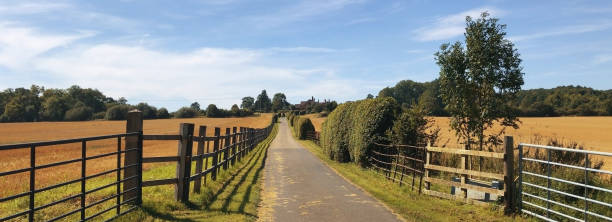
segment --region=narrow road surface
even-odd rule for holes
[[[264,170],[264,186],[262,194],[263,199],[259,217],[261,221],[364,221],[401,221],[379,202],[338,175],[311,153],[303,147],[293,138],[286,120],[282,117],[278,134],[270,146]]]

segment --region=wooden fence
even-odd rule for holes
[[[215,127],[213,137],[206,137],[207,126],[200,126],[199,135],[194,136],[194,124],[188,123],[180,123],[180,133],[176,135],[144,135],[142,113],[138,111],[133,111],[128,113],[126,133],[93,137],[64,140],[33,143],[6,145],[0,145],[0,151],[18,149],[29,149],[31,155],[24,157],[30,159],[30,167],[22,169],[0,172],[0,177],[29,172],[29,191],[6,197],[0,197],[0,204],[22,197],[29,197],[28,210],[0,218],[3,221],[20,218],[25,220],[26,215],[28,221],[35,221],[35,213],[52,206],[74,200],[80,201],[80,208],[65,213],[50,220],[56,221],[80,212],[80,221],[99,220],[99,216],[114,210],[115,214],[110,220],[134,210],[142,203],[142,187],[155,186],[173,184],[175,188],[175,197],[177,201],[187,202],[189,198],[191,181],[194,185],[193,190],[198,194],[202,185],[202,177],[206,185],[206,176],[210,174],[212,180],[216,180],[217,175],[220,170],[226,170],[247,155],[263,140],[268,137],[272,130],[274,123],[265,128],[260,129],[246,128],[226,128],[225,134],[221,136],[221,128]],[[81,163],[80,178],[36,189],[36,170],[51,168],[72,163]],[[81,158],[41,165],[36,165],[36,150],[55,145],[81,143]],[[171,140],[178,141],[178,147],[177,156],[154,157],[143,157],[143,140]],[[176,177],[149,181],[143,181],[142,165],[146,163],[160,163],[163,162],[173,162],[177,163]],[[35,204],[35,197],[37,193],[79,183],[81,188],[79,194],[73,195],[51,203]],[[87,161],[110,156],[116,156],[118,165],[113,169],[92,175],[86,175]],[[87,157],[87,142],[117,138],[117,151]],[[114,182],[98,187],[86,191],[86,184],[89,179],[116,174]],[[116,186],[115,194],[103,198],[92,203],[86,204],[86,197],[92,193]],[[113,200],[117,201],[114,205],[106,209],[96,212],[91,212],[92,207]],[[193,161],[196,165],[195,174],[190,176]],[[197,142],[196,155],[192,155],[194,142]],[[126,139],[122,150],[122,139]],[[207,164],[211,158],[211,165]],[[122,166],[122,153],[124,156]]]
[[[316,131],[311,131],[313,132],[307,132],[306,137],[307,140],[311,140],[317,144],[320,145],[320,132]]]
[[[410,185],[414,191],[415,186],[415,181],[417,177],[419,178],[418,187],[419,194],[422,190],[423,172],[423,161],[425,153],[425,148],[421,147],[406,145],[394,145],[396,144],[389,145],[374,143],[374,146],[368,158],[369,163],[376,169],[383,172],[383,174],[386,178],[397,182],[401,185]],[[404,179],[411,178],[411,184],[409,184]]]
[[[505,209],[508,213],[514,211],[514,187],[513,183],[514,173],[513,163],[514,157],[512,137],[505,137],[504,144],[504,153],[489,152],[464,149],[442,148],[429,145],[423,147],[406,145],[388,145],[375,143],[368,156],[369,164],[378,171],[382,171],[385,178],[397,182],[401,185],[411,185],[413,190],[417,185],[414,180],[419,179],[418,187],[418,191],[428,195],[474,203],[480,203],[482,202],[468,197],[468,190],[478,191],[488,194],[492,194],[511,198],[504,198]],[[503,174],[479,171],[469,168],[470,158],[474,156],[497,159],[503,162]],[[444,166],[432,164],[432,153],[444,153],[448,154],[461,155],[461,160],[458,167]],[[476,185],[476,178],[484,178],[495,179],[503,182],[503,189],[499,189],[493,188],[489,185]],[[453,187],[460,191],[460,195],[452,195],[444,192],[434,191],[431,186],[432,183],[447,186]],[[441,172],[447,175],[459,175],[460,181],[455,181],[442,179],[433,175],[432,171]],[[405,178],[410,178],[413,183],[406,182]],[[421,185],[425,181],[424,190]]]
[[[428,144],[426,147],[425,166],[424,164],[425,172],[424,178],[425,184],[425,189],[423,193],[440,197],[465,201],[475,203],[481,203],[479,201],[468,198],[468,190],[473,190],[483,192],[486,194],[495,194],[499,196],[504,196],[505,212],[514,212],[514,187],[513,183],[514,175],[513,163],[514,159],[513,138],[507,135],[504,140],[504,153],[469,150],[467,146],[463,149],[458,149],[434,147]],[[470,168],[469,164],[471,157],[482,157],[496,159],[504,163],[496,166],[503,166],[503,174],[497,173],[478,171]],[[460,155],[461,159],[457,167],[434,165],[431,157],[433,152]],[[476,185],[469,182],[473,180],[472,178],[485,178],[498,180],[504,184],[503,189],[492,188],[491,186]],[[459,195],[452,195],[435,191],[431,189],[431,183],[450,186],[460,190]],[[443,172],[447,174],[455,175],[459,175],[459,182],[440,179],[430,176],[431,171]],[[488,185],[486,182],[482,184]]]

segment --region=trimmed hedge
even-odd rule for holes
[[[367,164],[366,155],[372,147],[374,142],[380,142],[385,139],[386,133],[391,129],[400,109],[397,103],[393,98],[387,97],[380,97],[375,99],[369,99],[345,103],[338,106],[334,111],[330,113],[327,119],[322,125],[321,140],[321,145],[324,151],[328,154],[330,158],[340,162],[347,162],[351,161],[363,165]]]
[[[311,133],[315,131],[314,126],[309,118],[301,117],[296,115],[293,119],[293,130],[296,136],[302,140],[307,138],[308,133]]]

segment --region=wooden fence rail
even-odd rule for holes
[[[513,141],[512,137],[506,137],[504,141],[505,153],[500,153],[462,149],[457,149],[436,147],[429,145],[420,147],[418,146],[374,143],[367,157],[371,167],[382,173],[385,178],[397,182],[401,185],[411,185],[413,190],[418,185],[418,192],[444,198],[461,200],[467,202],[473,202],[480,203],[477,200],[469,199],[467,194],[468,190],[480,191],[486,194],[493,194],[510,198],[504,198],[505,209],[507,213],[514,211],[514,188],[512,179],[514,176],[513,167]],[[477,171],[468,168],[469,158],[473,156],[491,158],[503,161],[503,174],[497,173]],[[437,165],[432,164],[432,152],[461,155],[461,160],[459,166],[454,167]],[[502,190],[490,187],[473,184],[472,177],[487,178],[495,179],[504,182],[504,187]],[[454,187],[461,190],[461,195],[458,196],[432,190],[431,183]],[[446,180],[433,177],[432,171],[444,172],[448,174],[461,176],[459,182]],[[405,178],[412,178],[412,183],[406,181]],[[424,189],[421,188],[424,181],[425,183]],[[419,180],[418,184],[414,181],[418,178]]]
[[[384,176],[388,179],[399,183],[399,185],[410,185],[413,190],[416,186],[415,181],[417,177],[419,178],[418,187],[419,194],[422,190],[423,172],[423,164],[424,148],[415,146],[391,144],[383,144],[375,143],[368,157],[369,162],[371,166],[380,171],[384,172]],[[405,181],[404,178],[412,177],[411,183]]]
[[[307,140],[311,140],[317,144],[320,145],[320,132],[316,131],[311,131],[313,132],[307,132],[306,134],[306,138]]]
[[[467,146],[463,149],[458,149],[435,147],[428,144],[425,148],[426,152],[424,166],[425,171],[424,173],[425,189],[423,193],[445,198],[462,200],[468,202],[480,203],[479,201],[468,199],[468,190],[474,190],[482,192],[486,194],[494,194],[500,196],[504,196],[505,212],[513,212],[515,207],[514,198],[514,186],[513,181],[514,175],[513,160],[514,162],[513,138],[507,135],[504,140],[504,152],[502,153],[469,150]],[[503,174],[497,173],[477,171],[469,168],[469,163],[472,156],[491,158],[503,161]],[[443,166],[431,164],[432,160],[431,156],[433,152],[460,155],[461,155],[461,160],[458,167]],[[497,188],[487,187],[480,185],[470,184],[471,177],[488,178],[503,181],[504,186],[501,190]],[[450,186],[460,189],[460,195],[456,196],[431,190],[431,183]],[[431,171],[437,171],[460,176],[460,182],[450,181],[429,176]]]
[[[221,170],[226,170],[251,152],[262,141],[269,136],[274,126],[274,122],[262,129],[245,128],[241,127],[239,133],[235,126],[230,133],[230,128],[226,128],[225,135],[220,135],[220,128],[216,127],[214,136],[206,137],[206,126],[200,126],[198,136],[193,135],[194,131],[194,124],[181,122],[179,135],[143,135],[143,122],[142,113],[138,111],[130,111],[127,116],[126,133],[93,137],[43,142],[6,145],[0,145],[0,151],[18,149],[29,149],[30,167],[11,171],[0,172],[0,177],[8,176],[23,173],[29,173],[29,191],[14,195],[0,198],[0,203],[11,201],[23,197],[29,197],[28,210],[0,218],[0,222],[18,218],[30,221],[36,220],[36,213],[46,208],[73,200],[80,200],[80,207],[51,219],[51,221],[60,220],[80,212],[80,221],[94,220],[100,220],[99,216],[114,210],[115,214],[110,220],[134,210],[142,203],[142,187],[174,184],[175,188],[175,200],[187,202],[189,198],[191,181],[194,183],[194,192],[199,194],[203,177],[206,186],[206,177],[210,174],[212,180],[216,180],[217,173]],[[36,171],[42,169],[65,165],[73,163],[81,163],[80,178],[36,189]],[[36,151],[48,146],[81,143],[81,158],[41,165],[36,165]],[[143,157],[143,140],[173,140],[178,142],[177,156],[149,157]],[[142,164],[172,162],[177,163],[176,177],[146,181],[142,180],[143,171]],[[50,203],[40,204],[35,202],[35,197],[38,193],[78,183],[82,186],[80,193]],[[92,175],[86,175],[87,161],[116,155],[117,164],[114,169]],[[87,157],[87,142],[116,139],[117,145],[117,151]],[[86,184],[89,179],[117,174],[113,183],[86,190]],[[87,196],[93,193],[111,187],[115,187],[116,193],[93,203],[86,203]],[[114,205],[110,208],[96,212],[91,212],[91,207],[110,201],[115,200]],[[195,162],[195,173],[191,175],[192,162]],[[194,142],[197,143],[196,150],[196,155],[193,155]],[[126,140],[122,149],[122,139]],[[208,166],[209,158],[213,162]]]

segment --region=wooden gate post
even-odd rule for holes
[[[231,150],[231,165],[234,166],[236,161],[237,151],[236,153],[237,145],[237,134],[236,136],[237,131],[237,127],[233,127],[232,129],[232,133]]]
[[[229,156],[231,147],[230,146],[230,128],[226,128],[224,143],[224,159],[223,169],[226,170],[228,169],[229,161]]]
[[[512,136],[505,136],[504,139],[504,190],[505,188],[504,197],[504,203],[505,207],[504,211],[506,215],[514,212],[515,203],[514,198],[515,190],[514,192],[515,187],[513,183],[514,175],[514,145]]]
[[[140,136],[135,135],[125,137],[125,150],[130,150],[125,153],[124,164],[125,169],[123,178],[137,177],[137,179],[132,179],[126,180],[123,184],[123,191],[133,189],[133,191],[124,193],[122,198],[125,200],[129,200],[136,197],[136,204],[140,204],[138,200],[141,200],[141,193],[137,191],[140,190],[139,185],[140,187],[139,181],[141,181],[142,173],[139,169],[138,163],[141,163],[142,153],[142,148],[140,138]],[[143,125],[143,119],[142,112],[135,110],[127,113],[126,133],[138,132],[142,133]],[[131,165],[135,165],[137,166],[127,167]]]
[[[178,182],[175,186],[175,200],[183,202],[188,202],[189,198],[189,181],[191,170],[191,161],[193,141],[192,137],[194,130],[194,124],[188,123],[180,123],[180,133],[181,139],[178,145],[178,154],[179,160],[177,163],[177,168],[176,173]]]
[[[215,127],[214,136],[215,136],[213,144],[213,151],[211,179],[214,181],[216,181],[217,172],[218,168],[217,164],[218,162],[218,155],[219,145],[220,129],[219,127]]]
[[[204,146],[206,142],[206,141],[202,140],[198,142],[197,150],[197,154],[199,157],[196,162],[196,169],[195,173],[199,175],[202,171],[203,160],[204,150]],[[202,176],[198,176],[194,181],[194,192],[196,193],[200,193],[201,184],[202,178]],[[199,129],[199,137],[205,137],[206,135],[206,126],[200,126]]]
[[[244,141],[245,137],[244,134],[245,132],[244,127],[240,127],[240,131],[239,140],[240,141],[238,145],[238,161],[241,161],[243,154]]]
[[[423,170],[424,168],[425,186],[425,190],[429,191],[431,187],[430,188],[431,183],[429,181],[429,174],[428,165],[430,164],[431,154],[429,151],[429,148],[431,145],[429,141],[425,149],[425,156]]]
[[[461,169],[466,170],[470,169],[469,166],[470,160],[468,155],[467,154],[463,154],[461,157],[461,160],[460,165]],[[461,185],[466,185],[469,179],[468,175],[466,174],[461,174],[461,178],[460,179]],[[468,190],[464,188],[461,188],[461,190],[462,198],[468,199]],[[464,147],[465,150],[469,150],[470,147],[467,143]]]

